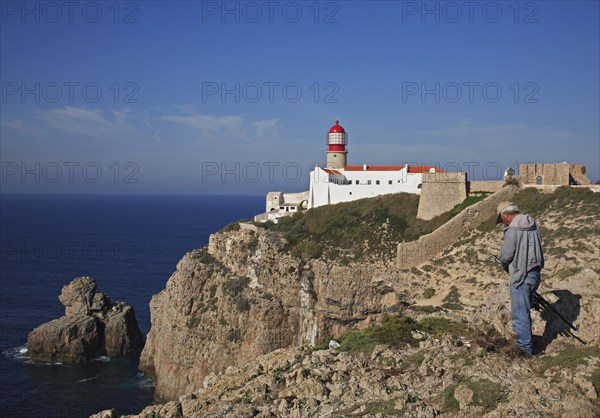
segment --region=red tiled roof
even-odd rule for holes
[[[408,173],[414,174],[415,173],[424,173],[429,172],[431,168],[434,168],[437,173],[444,171],[435,166],[408,166]],[[404,168],[404,166],[371,166],[367,165],[366,171],[398,171]],[[362,165],[356,165],[354,166],[346,166],[344,171],[365,171]]]
[[[365,171],[398,171],[404,168],[404,166],[371,166],[367,165],[367,170]],[[364,171],[362,165],[359,165],[355,166],[346,166],[345,169],[347,171]]]
[[[409,166],[408,173],[425,173],[430,172],[430,169],[434,168],[436,173],[440,173],[444,171],[439,168],[440,167],[432,166]]]

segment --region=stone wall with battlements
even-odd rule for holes
[[[446,249],[453,245],[459,237],[468,231],[476,227],[496,214],[497,206],[500,202],[510,200],[519,189],[514,186],[507,186],[483,200],[467,208],[442,226],[431,233],[420,237],[419,240],[398,244],[397,257],[397,264],[399,268],[408,269],[429,261],[439,255]]]
[[[504,180],[499,181],[468,181],[468,189],[469,193],[486,192],[491,192],[493,193],[501,190],[504,184]]]
[[[569,173],[571,177],[570,179],[572,184],[585,185],[590,185],[591,182],[586,173],[586,167],[581,164],[571,164],[569,168]]]
[[[520,164],[519,169],[519,179],[522,185],[534,184],[543,185],[569,185],[569,163],[563,163],[539,164],[534,163]]]
[[[445,172],[441,173],[423,173],[422,182],[422,188],[419,203],[417,218],[427,220],[431,219],[450,210],[455,206],[463,202],[467,195],[466,173],[462,172]]]

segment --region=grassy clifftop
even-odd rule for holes
[[[398,242],[413,240],[436,229],[452,216],[449,212],[430,221],[416,219],[419,196],[414,194],[398,193],[320,207],[280,219],[278,225],[268,221],[264,226],[269,230],[282,232],[287,239],[293,255],[306,259],[323,258],[328,259],[335,258],[343,264],[353,261],[394,257]]]

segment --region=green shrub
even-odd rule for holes
[[[562,280],[574,275],[578,274],[583,268],[579,266],[573,266],[559,270],[556,274],[555,272],[554,277]]]
[[[434,296],[436,292],[435,289],[431,288],[426,288],[423,292],[422,294],[423,298],[428,299]]]
[[[240,312],[245,312],[250,310],[250,300],[240,295],[238,295],[235,300],[236,309]]]
[[[473,397],[469,405],[482,407],[487,411],[495,410],[499,403],[507,401],[508,391],[506,387],[497,383],[491,381],[487,379],[483,379],[476,381],[468,379],[467,380],[459,379],[459,383],[450,384],[444,389],[443,394],[444,407],[448,410],[455,410],[459,409],[459,403],[454,396],[457,388],[461,383],[468,387],[473,393]]]
[[[367,255],[374,258],[395,257],[398,243],[404,241],[413,241],[422,235],[432,231],[449,219],[449,215],[444,215],[427,222],[416,218],[419,199],[418,195],[406,193],[398,193],[319,207],[287,217],[281,218],[277,224],[267,222],[264,226],[269,230],[281,232],[287,238],[289,249],[295,257],[306,259],[322,258],[340,260],[344,259],[346,264],[363,258]]]
[[[237,231],[240,229],[240,224],[241,220],[239,221],[228,224],[220,230],[222,231],[220,232]]]
[[[522,212],[530,214],[535,217],[540,215],[548,210],[552,210],[564,215],[568,215],[572,210],[577,209],[579,213],[594,215],[600,203],[600,195],[586,188],[577,188],[566,186],[562,186],[552,193],[543,193],[534,188],[527,188],[520,191],[513,197],[513,201],[517,204]]]
[[[396,317],[388,317],[382,320],[381,324],[376,325],[362,330],[352,330],[348,332],[340,338],[340,350],[357,353],[368,353],[372,351],[377,344],[386,344],[395,347],[401,347],[407,344],[414,346],[418,346],[418,340],[411,335],[415,331],[420,331],[428,333],[437,338],[446,333],[456,336],[466,337],[470,338],[476,335],[476,331],[464,324],[453,321],[445,318],[431,317],[427,317],[422,319],[418,322],[407,316],[398,318]],[[325,340],[321,343],[325,346]]]
[[[328,335],[324,337],[312,347],[312,350],[315,351],[321,350],[325,350],[329,348],[329,342],[334,338],[329,335]]]
[[[209,248],[205,247],[197,250],[194,250],[191,255],[193,260],[199,260],[201,263],[206,264],[212,264],[216,262],[218,261],[213,257],[213,256],[208,253],[208,249]]]
[[[377,343],[369,336],[365,333],[361,331],[350,331],[346,334],[345,334],[342,340],[340,349],[344,351],[356,353],[369,353],[373,350]]]
[[[444,309],[438,306],[424,305],[411,305],[407,308],[409,309],[416,312],[427,313],[434,313],[442,310]]]
[[[417,323],[411,318],[406,316],[401,318],[389,317],[384,319],[381,324],[370,327],[360,331],[351,331],[342,337],[340,350],[359,353],[364,353],[371,352],[377,344],[387,344],[393,346],[402,346],[406,344],[417,345],[417,340],[412,337],[412,332],[417,329]]]
[[[544,356],[541,360],[538,369],[539,372],[543,374],[547,370],[552,367],[571,368],[581,364],[587,364],[586,357],[595,357],[600,358],[600,347],[584,347],[566,346],[561,352],[554,356]]]
[[[410,355],[405,358],[405,361],[412,364],[421,365],[424,359],[424,352],[425,351],[421,350]]]
[[[590,379],[597,393],[600,393],[600,367],[597,367],[593,372]]]
[[[340,417],[348,417],[352,418],[369,416],[396,417],[403,415],[401,410],[395,409],[395,405],[396,401],[393,399],[388,400],[376,400],[363,403],[360,407],[360,413],[356,414],[357,408],[358,405],[353,405],[352,407],[336,411],[333,417],[337,418]]]
[[[483,192],[482,193],[475,195],[468,196],[463,202],[457,205],[451,209],[450,214],[453,217],[468,207],[483,200],[492,193]]]
[[[450,384],[444,389],[443,393],[444,407],[448,410],[455,410],[459,409],[459,404],[454,395],[455,391],[458,386],[457,384]]]
[[[463,308],[462,303],[459,297],[458,289],[456,286],[452,286],[448,294],[444,297],[443,302],[446,302],[442,306],[447,309],[456,310],[462,310]]]
[[[429,333],[435,338],[440,338],[442,335],[447,333],[456,336],[468,337],[469,338],[475,336],[475,330],[464,324],[453,321],[446,318],[436,317],[428,317],[421,319],[418,323],[418,327],[421,331]]]

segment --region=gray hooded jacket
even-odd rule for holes
[[[523,214],[518,214],[504,232],[504,241],[500,250],[500,254],[499,258],[503,268],[510,273],[510,284],[518,287],[523,283],[527,272],[537,267],[544,268],[544,261],[541,235],[538,226],[535,221],[531,216]]]

